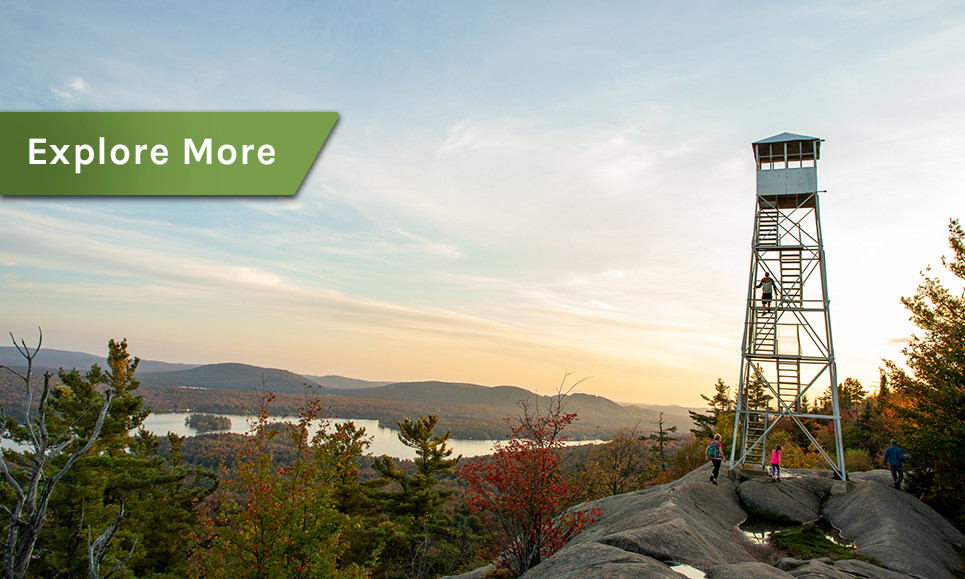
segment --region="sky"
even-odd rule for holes
[[[625,402],[703,406],[717,379],[738,384],[755,200],[755,166],[750,143],[785,131],[823,138],[818,177],[837,377],[855,377],[870,390],[877,386],[882,359],[897,360],[914,329],[899,299],[913,294],[927,265],[941,269],[950,218],[965,218],[965,41],[965,4],[956,1],[634,2],[43,2],[0,1],[0,111],[335,111],[341,118],[297,195],[291,198],[0,198],[0,329],[32,343],[42,327],[44,347],[106,355],[108,340],[127,338],[130,352],[144,359],[189,363],[240,362],[318,376],[332,374],[377,381],[434,380],[520,386],[545,394],[582,379],[576,390]]]

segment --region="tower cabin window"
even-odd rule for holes
[[[767,143],[755,144],[759,170],[788,169],[795,168],[814,167],[818,153],[818,141],[791,141],[787,142]]]

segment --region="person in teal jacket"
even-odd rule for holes
[[[903,463],[911,457],[904,453],[902,449],[897,445],[894,439],[891,438],[890,445],[886,450],[884,454],[883,461],[885,465],[889,466],[893,479],[895,489],[901,490],[903,478]]]
[[[713,465],[713,472],[710,476],[711,482],[715,485],[717,485],[717,479],[723,458],[723,448],[720,434],[715,434],[714,439],[707,448],[706,452],[707,456],[711,461]]]

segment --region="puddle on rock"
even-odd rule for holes
[[[851,549],[855,549],[856,545],[854,541],[848,540],[842,537],[839,530],[828,522],[826,522],[822,519],[823,524],[819,524],[818,528],[822,530],[827,538],[832,542],[842,547]]]
[[[738,527],[752,544],[764,545],[769,544],[770,533],[792,528],[792,526],[786,524],[778,523],[754,517],[750,517]]]
[[[670,565],[670,569],[687,577],[690,579],[705,579],[706,575],[704,572],[689,565],[683,564],[679,564],[675,565]]]
[[[788,525],[754,517],[750,517],[738,527],[748,541],[758,545],[769,545],[771,533],[801,527],[800,525]],[[839,530],[823,517],[811,525],[822,532],[829,541],[846,548],[854,548],[856,543],[843,538],[840,534]]]

